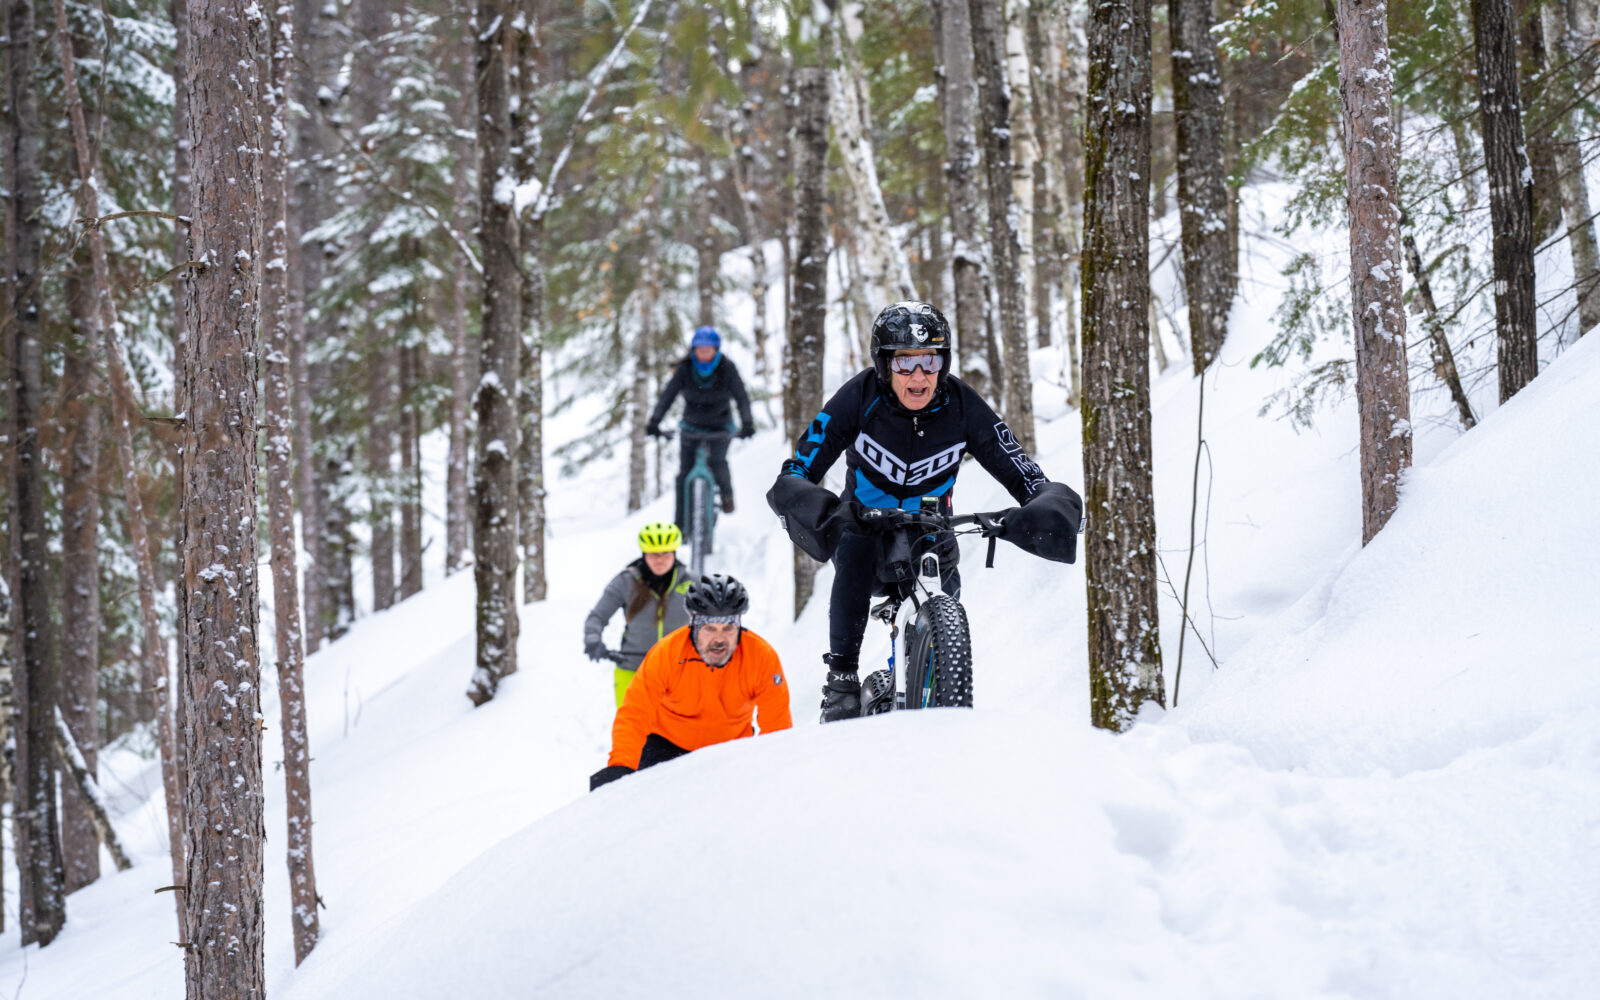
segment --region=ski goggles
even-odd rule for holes
[[[890,371],[905,375],[911,375],[920,366],[925,374],[932,375],[937,373],[943,368],[943,360],[941,355],[937,353],[925,353],[927,354],[893,355],[888,358],[888,366]]]

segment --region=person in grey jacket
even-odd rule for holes
[[[643,554],[612,579],[585,620],[584,651],[591,660],[611,659],[616,665],[614,673],[615,698],[619,708],[639,666],[649,649],[662,637],[690,623],[683,599],[691,584],[700,580],[688,566],[679,563],[675,555],[682,542],[681,530],[671,522],[651,522],[642,529],[638,539]],[[618,610],[624,611],[625,625],[618,650],[608,650],[603,640],[604,629]]]

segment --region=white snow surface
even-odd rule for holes
[[[714,567],[745,579],[755,600],[745,623],[779,649],[794,694],[795,730],[708,748],[588,794],[587,776],[605,763],[612,709],[610,670],[582,658],[581,620],[607,579],[634,555],[637,526],[671,514],[664,497],[625,517],[626,454],[595,463],[551,491],[550,600],[523,608],[519,671],[479,710],[464,695],[473,667],[472,574],[441,575],[439,538],[423,593],[356,626],[306,665],[323,940],[299,969],[292,962],[276,688],[266,659],[267,995],[290,999],[589,997],[1579,998],[1600,990],[1600,462],[1600,334],[1572,345],[1504,408],[1475,397],[1483,424],[1463,437],[1439,394],[1418,394],[1416,461],[1389,527],[1361,548],[1354,402],[1336,405],[1301,435],[1256,411],[1289,374],[1246,366],[1269,334],[1278,278],[1269,260],[1250,269],[1229,342],[1207,382],[1201,528],[1191,611],[1220,668],[1187,636],[1179,704],[1113,736],[1088,725],[1084,567],[1041,563],[1002,543],[990,572],[978,541],[964,547],[963,595],[974,633],[977,706],[816,725],[827,612],[820,598],[791,623],[790,547],[762,498],[789,446],[759,403],[764,430],[732,451],[739,510],[721,523]],[[134,866],[70,896],[67,930],[49,948],[18,947],[12,880],[0,956],[0,994],[38,998],[173,998],[184,988],[173,906],[158,777],[149,761],[113,750],[99,768]],[[1198,386],[1181,359],[1153,383],[1159,547],[1168,576],[1161,608],[1167,691],[1174,688]],[[1061,403],[1059,350],[1034,354],[1041,465],[1051,477],[1081,486],[1078,414]],[[972,464],[958,484],[958,509],[995,509],[1011,501]],[[442,533],[441,443],[430,438],[430,534]],[[588,433],[582,401],[549,421],[554,443]],[[827,361],[830,392],[849,370],[838,331]],[[863,668],[887,651],[886,629],[870,625]],[[726,348],[753,384],[753,356],[735,338]],[[733,328],[748,329],[748,307],[728,297]]]

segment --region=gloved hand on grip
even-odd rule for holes
[[[1078,531],[1083,518],[1083,504],[1081,496],[1063,483],[1047,482],[1025,505],[1004,512],[1004,538],[1031,554],[1054,561],[1072,563],[1076,561]]]
[[[645,430],[646,435],[652,437],[661,436],[661,431],[659,421],[653,420],[649,420],[646,425]]]
[[[746,423],[741,427],[737,433],[737,437],[741,439],[747,439],[754,436],[756,430],[753,423]]]
[[[592,661],[599,661],[608,658],[608,651],[603,642],[597,641],[590,641],[585,644],[584,651],[586,656]]]

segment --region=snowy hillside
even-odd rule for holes
[[[974,631],[977,708],[815,725],[827,616],[819,600],[790,622],[789,546],[761,499],[788,446],[770,427],[731,453],[740,508],[725,524],[719,567],[749,582],[756,600],[746,623],[778,648],[795,692],[795,730],[701,751],[588,795],[587,775],[604,763],[612,707],[609,671],[582,658],[579,623],[605,582],[632,554],[638,524],[669,513],[666,499],[622,517],[620,464],[600,462],[552,491],[551,600],[524,610],[520,672],[481,710],[463,696],[472,665],[472,579],[460,573],[358,626],[307,664],[323,940],[301,969],[291,965],[275,699],[268,702],[268,989],[281,998],[859,996],[1574,998],[1600,996],[1600,718],[1600,336],[1580,342],[1468,436],[1424,420],[1401,508],[1373,545],[1360,549],[1354,405],[1324,412],[1314,433],[1257,416],[1262,400],[1288,376],[1246,366],[1269,332],[1272,288],[1255,284],[1234,312],[1234,335],[1205,390],[1208,443],[1193,614],[1221,669],[1188,637],[1180,703],[1117,737],[1089,728],[1082,568],[1043,563],[1002,544],[990,572],[977,542],[964,552],[964,595]],[[72,895],[66,932],[49,949],[18,948],[14,925],[0,945],[0,993],[38,998],[171,998],[183,990],[164,844],[164,819],[151,770],[124,755],[102,763],[136,867]],[[1199,385],[1178,366],[1154,384],[1159,542],[1167,574],[1182,587]],[[1041,466],[1053,477],[1080,486],[1078,420],[1051,384],[1060,360],[1044,350],[1036,359]],[[957,509],[990,509],[1007,501],[975,466],[958,486]],[[1170,692],[1178,653],[1177,604],[1161,607]],[[552,422],[552,442],[586,432],[581,404]],[[863,661],[883,654],[887,630],[871,625]]]

